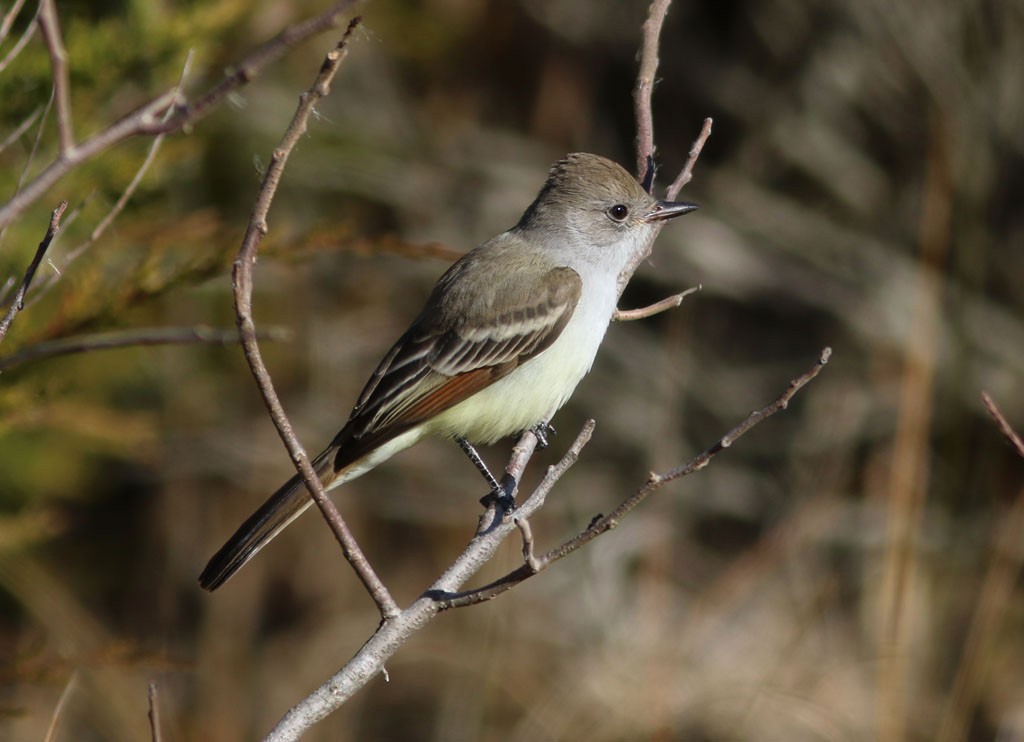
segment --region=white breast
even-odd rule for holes
[[[614,280],[597,280],[585,274],[583,292],[571,318],[559,337],[551,346],[504,378],[440,415],[429,424],[429,432],[452,437],[461,436],[475,443],[490,443],[551,419],[555,412],[569,399],[579,382],[590,369],[616,306],[617,296]]]

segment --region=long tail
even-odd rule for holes
[[[215,590],[225,582],[262,548],[301,514],[313,503],[300,477],[296,474],[282,486],[257,510],[248,518],[210,560],[199,578],[200,587],[209,591]],[[338,447],[332,446],[317,456],[312,463],[325,486],[336,478],[332,463]]]

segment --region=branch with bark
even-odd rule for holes
[[[358,0],[339,0],[322,13],[288,27],[255,49],[239,63],[227,71],[221,81],[191,102],[182,97],[177,85],[127,114],[104,129],[79,142],[75,137],[71,126],[70,95],[66,56],[53,0],[42,0],[37,20],[50,55],[54,85],[54,98],[61,149],[57,157],[0,209],[0,231],[7,226],[67,174],[107,149],[135,136],[156,136],[184,130],[207,115],[231,93],[250,82],[294,47],[340,23]]]
[[[447,570],[408,608],[399,608],[366,559],[344,521],[326,494],[281,405],[259,349],[252,311],[253,268],[259,244],[268,231],[267,216],[283,170],[317,100],[326,95],[357,19],[352,23],[337,48],[329,54],[312,86],[302,95],[295,114],[263,178],[233,272],[236,313],[243,350],[271,418],[295,466],[342,549],[344,555],[376,603],[382,619],[376,631],[349,662],[302,701],[290,710],[267,736],[267,740],[294,740],[345,702],[377,674],[384,672],[385,661],[440,612],[489,600],[550,566],[608,531],[656,490],[707,465],[712,458],[757,424],[786,407],[793,396],[822,370],[832,352],[826,348],[812,368],[794,380],[779,398],[753,414],[694,459],[664,474],[652,474],[644,485],[609,514],[596,517],[574,537],[538,558],[528,518],[543,506],[549,492],[574,463],[589,440],[596,424],[589,420],[558,463],[549,468],[543,480],[510,515],[498,502],[488,502],[473,538]],[[650,93],[657,65],[658,35],[670,2],[656,0],[645,25],[640,75],[636,86],[639,179],[653,188],[653,129],[650,107]],[[479,588],[463,590],[464,586],[495,553],[502,541],[517,531],[522,537],[524,564],[501,579]],[[531,430],[519,438],[505,471],[511,482],[519,482],[539,441]],[[693,168],[711,132],[711,120],[706,118],[685,165],[667,192],[672,199],[692,177]],[[640,319],[678,306],[691,289],[641,309],[616,312],[615,320]],[[642,254],[619,278],[620,294],[635,269],[650,252],[655,234]]]

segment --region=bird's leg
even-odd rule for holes
[[[545,450],[549,444],[549,437],[557,434],[556,430],[548,421],[543,421],[531,428],[537,438],[537,450]]]
[[[486,507],[493,503],[497,503],[508,513],[515,509],[514,501],[511,495],[515,485],[515,481],[507,482],[505,487],[497,481],[475,449],[464,437],[455,437],[456,442],[473,463],[491,487],[491,491],[480,502]]]

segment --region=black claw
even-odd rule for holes
[[[507,474],[503,477],[501,485],[480,499],[481,505],[486,508],[494,507],[499,508],[503,511],[506,516],[514,512],[516,508],[516,504],[513,494],[517,483]]]
[[[547,448],[549,444],[549,437],[557,434],[556,430],[549,422],[542,422],[533,427],[532,430],[537,438],[537,446],[538,450],[543,450]]]

